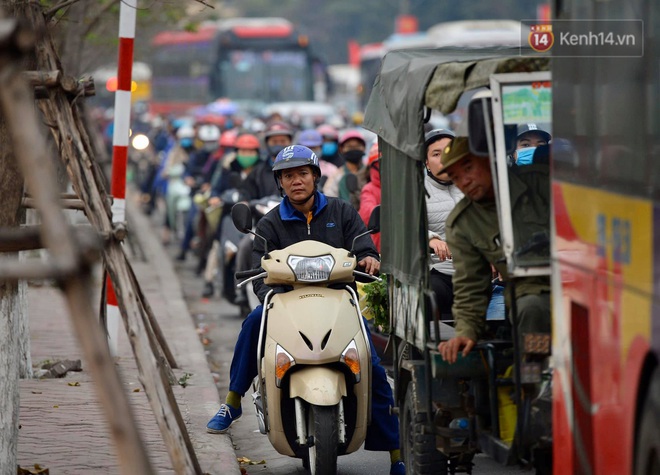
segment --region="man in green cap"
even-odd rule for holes
[[[454,297],[452,312],[455,322],[455,337],[440,344],[438,348],[444,360],[454,364],[460,350],[465,357],[485,330],[485,318],[491,292],[492,267],[496,268],[504,280],[508,280],[508,273],[501,242],[493,178],[488,158],[475,156],[470,151],[467,137],[457,137],[443,150],[442,163],[450,179],[465,195],[449,215],[446,224],[447,244],[452,251],[455,273],[453,277]],[[514,235],[516,243],[526,243],[534,235],[549,231],[550,196],[547,168],[529,165],[516,172],[509,172],[509,182],[514,220]],[[526,333],[550,333],[550,283],[548,277],[525,277],[516,280],[515,290],[519,335]],[[511,302],[511,296],[507,294],[507,303]]]

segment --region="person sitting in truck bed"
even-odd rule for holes
[[[438,349],[443,359],[450,363],[456,362],[459,350],[466,357],[485,330],[485,318],[491,293],[491,263],[499,272],[505,281],[509,278],[500,239],[500,233],[493,178],[488,158],[473,155],[470,151],[467,137],[457,137],[443,150],[442,163],[449,177],[465,195],[449,215],[446,225],[447,242],[452,253],[455,270],[453,278],[454,296],[452,311],[455,322],[455,337],[440,343]],[[516,242],[527,242],[527,237],[548,230],[550,205],[547,166],[529,165],[509,174],[514,219],[514,234],[519,238]],[[516,281],[516,301],[519,335],[527,333],[550,333],[550,282],[547,276],[524,277]]]
[[[426,175],[424,181],[426,193],[426,200],[429,248],[433,251],[434,256],[431,261],[430,270],[430,285],[435,294],[437,305],[442,319],[451,319],[451,310],[453,302],[453,292],[452,277],[454,273],[451,250],[446,239],[446,221],[450,213],[459,201],[463,198],[463,194],[448,176],[441,161],[443,151],[450,142],[454,139],[455,135],[452,131],[445,129],[436,129],[425,133],[426,161]]]

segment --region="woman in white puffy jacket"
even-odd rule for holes
[[[426,159],[426,166],[427,174],[425,178],[426,199],[429,236],[429,246],[434,254],[431,259],[430,280],[431,287],[436,296],[436,301],[443,319],[451,319],[451,309],[453,301],[453,294],[452,277],[454,270],[451,251],[445,240],[445,223],[448,216],[456,204],[463,198],[463,194],[451,181],[443,169],[441,158],[443,150],[456,135],[451,131],[446,129],[436,129],[425,133]]]

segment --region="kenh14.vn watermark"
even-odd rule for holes
[[[521,34],[521,54],[526,56],[533,55],[550,55],[554,57],[638,57],[643,56],[644,48],[644,25],[642,20],[554,20],[548,23],[539,23],[529,20],[523,20]]]

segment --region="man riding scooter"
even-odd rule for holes
[[[281,203],[258,222],[256,233],[266,239],[269,251],[283,248],[297,242],[309,239],[323,242],[334,247],[351,249],[355,237],[366,232],[366,228],[356,210],[348,203],[336,198],[328,198],[316,190],[316,184],[321,176],[318,158],[308,147],[297,145],[286,148],[278,153],[273,165],[274,177],[284,197]],[[248,390],[252,381],[257,374],[257,351],[263,306],[259,305],[246,317],[239,335],[230,369],[230,389],[225,402],[206,426],[209,433],[225,433],[234,421],[242,415],[241,398]],[[392,464],[390,474],[403,475],[406,469],[400,459],[398,420],[389,410],[393,403],[392,391],[387,381],[385,371],[379,364],[379,359],[367,330],[372,356],[372,416],[365,443],[365,450],[389,450]],[[368,275],[378,273],[380,266],[378,255],[371,239],[357,239],[354,250],[359,264]],[[258,267],[265,252],[264,243],[256,238],[253,245],[253,266]],[[262,303],[270,288],[261,279],[254,282],[254,290]],[[274,292],[284,292],[287,288],[276,288]]]

